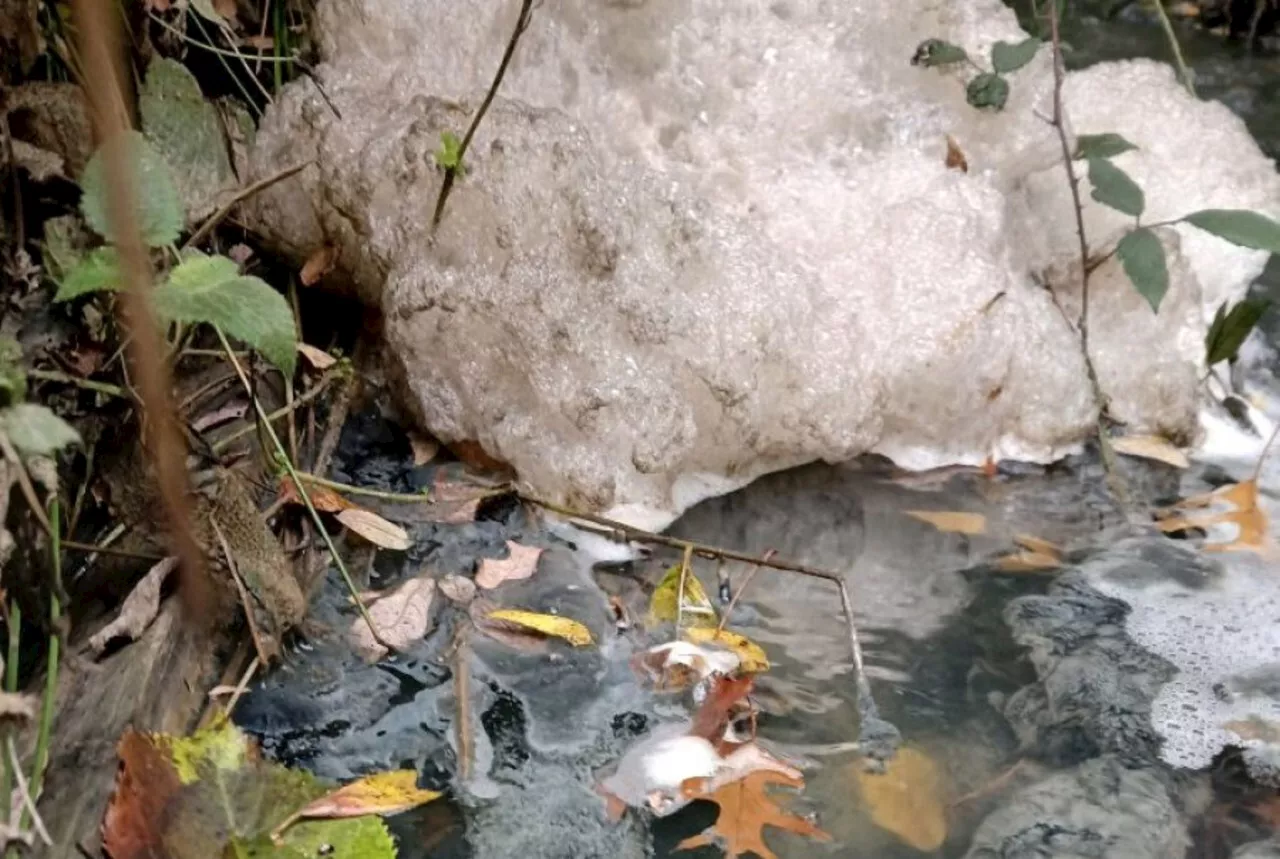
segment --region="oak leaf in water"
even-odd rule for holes
[[[354,648],[366,661],[374,662],[386,656],[391,648],[401,652],[423,638],[431,627],[431,617],[436,589],[436,581],[428,576],[420,576],[404,582],[384,594],[377,595],[367,608],[367,614],[377,631],[376,637],[363,616],[354,619],[348,633],[349,640]]]
[[[930,524],[940,531],[951,533],[956,533],[973,536],[985,533],[986,529],[986,519],[982,514],[954,511],[905,510],[905,514],[920,521]]]
[[[1248,550],[1262,552],[1268,549],[1268,518],[1258,504],[1258,487],[1255,479],[1250,479],[1223,487],[1212,492],[1190,497],[1157,514],[1157,528],[1166,533],[1196,529],[1204,529],[1217,525],[1234,525],[1237,530],[1236,538],[1225,542],[1208,542],[1203,545],[1204,551],[1225,551]]]
[[[967,160],[959,145],[952,136],[946,135],[946,151],[945,166],[949,169],[957,169],[967,174],[969,167]]]
[[[543,548],[526,546],[509,540],[505,542],[510,553],[506,559],[485,558],[481,560],[474,582],[481,588],[494,589],[504,582],[529,578],[535,572],[538,560],[543,551]]]
[[[418,807],[440,797],[440,792],[417,788],[417,772],[413,770],[397,770],[369,775],[352,782],[308,803],[275,828],[271,840],[279,842],[281,833],[298,820],[306,818],[321,818],[332,819],[363,816],[369,814],[392,815]]]
[[[769,826],[828,842],[831,837],[808,820],[783,809],[768,792],[769,785],[783,785],[799,788],[805,783],[800,777],[770,769],[761,769],[708,793],[702,793],[706,783],[701,779],[692,779],[684,784],[686,797],[712,801],[721,808],[713,826],[699,835],[683,840],[677,848],[683,850],[710,845],[720,846],[728,859],[754,854],[765,859],[777,859],[776,855],[764,842],[764,827]]]
[[[891,832],[911,847],[924,852],[933,852],[945,842],[947,831],[946,811],[941,789],[941,779],[934,761],[918,749],[909,746],[899,749],[883,773],[870,772],[860,766],[855,770],[862,797],[876,825]]]

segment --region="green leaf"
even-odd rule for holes
[[[462,162],[461,142],[450,130],[441,132],[441,146],[434,156],[438,166],[444,169],[450,169],[461,175],[465,173],[465,168]]]
[[[78,444],[82,441],[76,430],[45,406],[33,403],[17,403],[0,412],[0,428],[19,452],[29,455],[50,455],[71,444]]]
[[[57,302],[67,301],[85,294],[107,290],[115,291],[124,288],[117,252],[113,247],[108,246],[96,249],[83,258],[74,262],[58,282],[58,289],[53,300]]]
[[[1128,277],[1138,291],[1148,302],[1154,311],[1158,311],[1161,302],[1169,286],[1169,278],[1163,245],[1153,231],[1147,228],[1140,228],[1127,233],[1117,246],[1117,254]]]
[[[1102,159],[1111,158],[1121,154],[1139,148],[1122,136],[1114,133],[1105,133],[1094,135],[1078,135],[1076,143],[1076,151],[1073,157],[1077,159]]]
[[[911,61],[912,65],[921,65],[927,67],[936,67],[963,62],[968,59],[964,49],[954,44],[938,39],[927,39],[919,45]]]
[[[176,242],[184,225],[184,216],[173,179],[165,163],[141,134],[135,131],[126,131],[122,143],[130,170],[135,219],[144,243],[151,247],[160,247]],[[103,148],[99,148],[90,159],[81,181],[82,193],[81,208],[87,222],[97,233],[114,243],[117,239],[108,210]]]
[[[992,108],[997,110],[1002,109],[1006,102],[1009,94],[1009,84],[1004,78],[997,74],[989,73],[982,73],[969,82],[966,91],[966,97],[969,104],[978,108]]]
[[[1090,158],[1088,162],[1088,177],[1093,186],[1092,197],[1096,201],[1134,217],[1140,216],[1145,207],[1145,199],[1142,189],[1123,171],[1108,160],[1101,158]]]
[[[1222,361],[1234,362],[1237,358],[1239,350],[1270,304],[1265,298],[1246,298],[1227,311],[1227,306],[1225,302],[1219,307],[1205,340],[1206,364],[1211,367]]]
[[[992,47],[991,56],[994,71],[999,74],[1005,74],[1018,70],[1032,60],[1042,43],[1038,38],[1031,37],[1017,43],[998,42]]]
[[[1247,210],[1211,209],[1201,211],[1185,216],[1182,220],[1236,245],[1280,254],[1280,223],[1259,213]]]
[[[293,374],[296,361],[295,324],[291,310],[285,298],[260,279],[239,274],[236,263],[226,257],[191,254],[172,271],[166,281],[157,286],[152,295],[154,310],[162,320],[188,323],[209,323],[258,350],[289,377]]]

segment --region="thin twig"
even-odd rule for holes
[[[152,11],[148,13],[152,21],[175,36],[193,46],[209,52],[215,54],[244,61],[248,60],[244,54],[221,48],[209,43],[203,42],[193,38]],[[294,58],[259,54],[251,58],[253,62],[262,62],[282,64],[294,62]]]
[[[331,372],[321,377],[314,386],[305,393],[295,398],[291,405],[287,405],[269,414],[263,414],[262,420],[269,423],[285,417],[297,409],[315,399],[321,395],[337,374]],[[243,426],[221,438],[211,445],[211,449],[216,453],[222,453],[234,441],[257,430],[259,426],[255,423]]]
[[[1252,480],[1256,483],[1261,476],[1262,468],[1268,453],[1280,432],[1280,420],[1276,425],[1268,439],[1255,465]]]
[[[750,569],[744,580],[723,612],[716,630],[716,637],[720,635],[733,611],[748,586],[760,568],[760,564],[754,564]],[[770,549],[761,557],[766,561],[777,555],[776,550]]]
[[[58,371],[32,369],[27,371],[27,377],[35,379],[72,385],[81,388],[119,398],[128,399],[133,399],[121,386],[86,379]]]
[[[530,25],[535,0],[522,0],[520,11],[515,25],[500,62],[498,69],[482,102],[471,122],[459,146],[456,164],[447,167],[437,199],[432,219],[432,232],[436,229],[442,218],[445,204],[460,170],[464,169],[464,160],[466,152],[481,121],[487,112],[501,84],[521,36]]]
[[[336,481],[300,471],[298,473],[301,479],[309,483],[338,491],[347,494],[371,497],[390,502],[401,503],[423,503],[432,501],[431,497],[427,492],[417,493],[400,493],[353,485]]]
[[[455,722],[456,726],[455,735],[458,745],[458,773],[459,781],[464,783],[470,779],[474,761],[474,740],[471,722],[470,690],[470,653],[467,634],[468,624],[464,622],[459,625],[453,644],[453,657],[454,691],[456,707]]]
[[[683,616],[686,584],[690,569],[692,553],[692,547],[686,545],[683,552],[678,583],[676,606],[675,632],[677,642],[681,639],[683,624]]]
[[[239,203],[270,186],[299,172],[314,162],[306,161],[285,168],[244,188],[206,220],[187,240],[181,247],[182,250],[195,246],[209,235],[212,231]]]
[[[1155,10],[1173,54],[1175,66],[1181,81],[1192,97],[1198,97],[1194,84],[1193,74],[1186,64],[1180,44],[1162,0],[1150,0],[1151,4]]]
[[[115,548],[100,544],[90,544],[67,540],[63,540],[62,549],[94,554],[103,554],[152,561],[163,560],[166,556],[159,553],[120,549]],[[81,573],[76,573],[78,578]]]
[[[4,691],[16,695],[19,670],[22,616],[20,605],[15,598],[11,603],[5,619],[8,629],[8,646],[5,663],[4,682]],[[7,757],[3,762],[3,771],[0,775],[0,797],[9,798],[11,794],[15,767]],[[11,818],[12,811],[11,802],[6,800],[3,804],[3,822],[7,825],[13,822]],[[5,725],[1,730],[6,739],[13,730],[12,726]]]
[[[230,719],[236,705],[245,692],[255,673],[262,664],[261,659],[255,656],[243,674],[226,706],[224,713],[224,718]]]
[[[261,119],[263,111],[252,98],[237,74],[232,69],[227,57],[222,51],[214,50],[215,55],[242,94],[248,107]],[[256,75],[253,74],[244,55],[235,48],[233,38],[227,38],[233,47],[231,54],[239,59],[247,75],[264,98],[267,106],[273,102],[272,96]],[[213,39],[201,15],[197,13],[192,18],[204,39],[204,44],[196,40],[188,40],[198,47],[206,49],[214,48]]]
[[[53,843],[45,825],[38,812],[27,783],[21,772],[21,766],[16,750],[12,735],[8,735],[6,739],[8,758],[16,779],[17,789],[23,802],[23,807],[20,819],[30,813],[34,828],[45,845],[51,847]],[[22,823],[17,828],[22,829]]]

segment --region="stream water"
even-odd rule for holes
[[[999,473],[902,474],[880,461],[811,466],[763,478],[741,491],[697,505],[671,527],[676,536],[823,567],[843,574],[851,588],[869,676],[882,715],[900,730],[913,760],[930,761],[897,807],[899,825],[886,828],[862,793],[852,666],[837,593],[825,582],[763,569],[735,610],[730,625],[766,648],[773,668],[756,683],[760,735],[775,752],[804,764],[807,786],[790,806],[815,818],[834,840],[826,844],[767,829],[766,841],[782,857],[1177,857],[1275,856],[1264,809],[1276,791],[1255,785],[1240,751],[1177,767],[1214,746],[1218,705],[1239,719],[1275,708],[1280,645],[1272,638],[1279,613],[1265,584],[1275,564],[1253,553],[1207,553],[1122,514],[1107,494],[1096,456],[1090,452],[1050,468],[1002,466]],[[314,608],[317,632],[242,701],[235,717],[273,756],[338,780],[389,767],[412,767],[451,797],[390,820],[404,857],[714,857],[715,848],[678,852],[675,845],[709,825],[715,810],[699,803],[667,818],[607,822],[592,782],[650,729],[685,712],[677,700],[641,689],[627,660],[647,643],[639,633],[616,634],[607,595],[637,610],[676,553],[624,558],[618,546],[541,520],[523,508],[500,504],[466,525],[411,523],[412,551],[379,554],[368,575],[372,588],[424,571],[470,574],[478,558],[502,556],[506,539],[547,548],[534,579],[502,587],[502,603],[581,619],[601,646],[523,653],[477,636],[468,664],[476,734],[475,773],[458,791],[453,634],[457,611],[438,611],[436,628],[409,652],[370,666],[353,657],[341,634],[355,616],[334,576]],[[1222,100],[1243,116],[1268,152],[1280,155],[1280,62],[1187,27],[1178,27],[1203,96]],[[1261,441],[1215,418],[1207,456],[1186,472],[1143,460],[1121,460],[1132,501],[1160,504],[1246,477]],[[348,423],[335,463],[337,479],[413,492],[453,465],[414,467],[407,439],[393,423],[370,411]],[[1133,4],[1081,2],[1065,30],[1075,64],[1141,55],[1163,59],[1168,49],[1158,25]],[[1012,571],[999,565],[1025,534],[1061,547],[1063,567]],[[1167,639],[1235,641],[1235,656],[1190,654],[1182,671],[1158,653]],[[981,534],[948,533],[905,513],[912,510],[961,511],[985,518]],[[1263,399],[1277,390],[1274,351],[1258,350],[1250,355],[1250,388]],[[1263,470],[1261,506],[1269,511],[1280,465]],[[695,570],[710,593],[717,589],[715,564],[700,560]],[[1280,270],[1271,268],[1256,289],[1280,298]],[[1180,718],[1191,725],[1181,740],[1160,731]],[[1255,595],[1256,617],[1241,607],[1240,590]],[[1273,311],[1263,323],[1275,344],[1280,326]],[[1195,608],[1222,598],[1218,615]],[[745,564],[724,570],[741,584]]]

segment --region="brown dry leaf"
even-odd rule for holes
[[[999,569],[1006,572],[1029,572],[1056,569],[1062,566],[1062,560],[1058,555],[1040,551],[1022,550],[1000,557],[996,562],[995,566]]]
[[[963,152],[952,136],[946,135],[946,150],[945,166],[949,169],[958,169],[963,172],[967,173],[969,168],[967,160]]]
[[[925,753],[906,745],[897,752],[884,773],[871,773],[858,764],[855,772],[863,800],[869,809],[873,823],[893,833],[905,843],[918,850],[928,853],[937,850],[947,838],[946,806],[942,797],[941,780],[936,764]]]
[[[156,616],[159,609],[162,586],[167,578],[178,566],[178,558],[173,556],[156,563],[125,599],[115,620],[94,634],[88,643],[95,655],[101,654],[112,641],[118,638],[137,639]]]
[[[200,415],[191,421],[192,428],[197,432],[204,432],[212,428],[243,417],[248,413],[249,403],[242,401],[230,403],[206,413]]]
[[[948,511],[905,510],[904,514],[932,525],[939,530],[944,532],[971,535],[979,535],[985,533],[986,527],[986,518],[981,514],[965,512]]]
[[[509,464],[489,454],[478,441],[471,440],[462,440],[448,443],[446,446],[455,457],[466,465],[476,470],[484,472],[510,472],[511,468]]]
[[[406,551],[413,545],[406,531],[397,525],[370,511],[359,508],[352,507],[337,513],[337,519],[350,530],[377,546],[387,549],[399,551]]]
[[[333,490],[321,485],[308,483],[308,495],[317,512],[337,513],[358,507]],[[281,477],[279,499],[287,504],[305,506],[303,501],[296,485],[290,476],[285,475]]]
[[[1111,439],[1112,448],[1117,452],[1126,455],[1159,461],[1181,469],[1190,468],[1190,462],[1186,454],[1164,438],[1156,435],[1134,435]]]
[[[273,50],[275,45],[274,37],[267,35],[259,35],[256,34],[243,37],[239,40],[241,45],[260,51],[269,52]]]
[[[1164,533],[1201,528],[1222,524],[1234,524],[1238,530],[1236,538],[1228,542],[1205,543],[1203,547],[1206,551],[1231,551],[1240,550],[1263,551],[1268,545],[1268,523],[1266,514],[1258,505],[1258,487],[1253,478],[1223,487],[1210,493],[1187,498],[1172,507],[1157,514],[1157,525]],[[1216,506],[1223,509],[1208,509]]]
[[[711,679],[710,686],[693,718],[688,734],[701,737],[715,744],[723,738],[735,712],[743,706],[749,706],[746,701],[754,679],[749,675],[738,677],[715,676]]]
[[[428,576],[421,576],[406,581],[384,594],[378,596],[367,608],[367,612],[378,632],[376,639],[363,617],[357,617],[349,628],[348,638],[353,648],[369,662],[374,662],[387,655],[389,647],[401,652],[424,637],[431,626],[431,613],[436,587],[436,581]]]
[[[315,251],[306,261],[299,273],[299,279],[303,286],[312,286],[333,269],[338,259],[338,250],[336,246],[329,244],[325,244]]]
[[[1050,541],[1028,534],[1016,534],[1013,538],[1013,542],[1020,547],[1033,552],[1060,557],[1062,551],[1061,547]]]
[[[408,436],[412,451],[414,465],[419,466],[429,463],[436,457],[440,448],[439,444],[434,438],[411,432]]]
[[[1256,715],[1251,715],[1247,719],[1225,722],[1222,727],[1232,732],[1244,740],[1256,740],[1271,744],[1280,743],[1280,724],[1268,721]]]
[[[798,788],[804,785],[803,779],[769,769],[755,771],[740,780],[728,784],[711,793],[701,793],[706,780],[692,779],[686,782],[684,790],[687,797],[709,800],[720,807],[719,815],[712,827],[700,834],[680,842],[678,849],[684,850],[702,846],[717,845],[724,848],[726,859],[734,859],[752,853],[764,859],[777,859],[776,854],[764,843],[763,830],[766,825],[829,842],[830,836],[811,822],[787,811],[777,803],[768,792],[769,785],[784,785]]]
[[[333,355],[318,348],[299,341],[296,345],[298,351],[313,368],[323,371],[335,365],[338,361]]]
[[[509,550],[509,558],[501,559],[485,558],[481,560],[474,582],[481,588],[492,589],[507,581],[527,579],[535,572],[538,560],[543,551],[542,548],[525,546],[509,540],[505,542]]]
[[[120,739],[117,749],[121,764],[102,827],[103,846],[112,859],[149,859],[165,855],[163,842],[166,812],[171,800],[182,787],[175,768],[159,749],[144,735],[129,729]]]
[[[362,816],[367,814],[392,815],[418,807],[439,798],[442,793],[417,788],[417,772],[413,770],[397,770],[369,775],[341,787],[324,796],[312,801],[289,817],[272,832],[272,839],[278,842],[282,832],[299,819],[308,818],[330,819]]]

